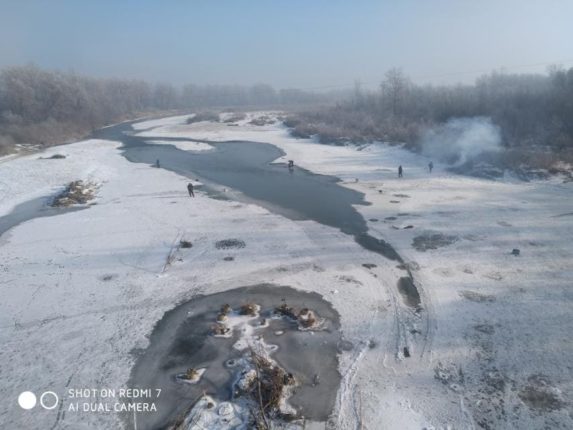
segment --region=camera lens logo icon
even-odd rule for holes
[[[25,391],[20,394],[18,398],[18,403],[21,408],[27,410],[33,409],[37,403],[37,398],[34,393],[29,391]],[[59,400],[57,394],[51,391],[45,391],[40,397],[40,404],[44,409],[49,410],[56,408],[58,404]]]
[[[20,394],[18,398],[18,403],[20,407],[26,410],[29,410],[35,407],[37,402],[37,398],[36,398],[35,394],[29,391],[25,391]]]

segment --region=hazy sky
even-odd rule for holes
[[[33,63],[41,67],[108,77],[142,78],[152,81],[249,84],[263,82],[280,87],[314,88],[327,86],[350,85],[357,79],[368,85],[379,82],[385,71],[392,66],[400,67],[417,82],[443,83],[473,80],[479,72],[506,67],[507,71],[526,72],[545,71],[547,62],[573,66],[573,0],[398,0],[392,1],[338,0],[132,0],[0,0],[0,67]],[[543,63],[533,67],[515,67]]]

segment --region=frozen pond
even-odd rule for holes
[[[139,355],[132,371],[130,387],[144,387],[162,388],[161,396],[156,400],[157,412],[137,414],[137,428],[142,430],[164,428],[176,418],[184,414],[205,392],[223,402],[233,400],[232,385],[239,371],[232,364],[240,359],[246,352],[237,350],[234,346],[240,336],[235,330],[229,338],[213,336],[212,327],[221,308],[226,304],[235,310],[248,303],[254,303],[260,306],[260,316],[248,322],[254,327],[259,327],[262,319],[269,325],[255,329],[256,337],[261,336],[267,344],[278,347],[271,357],[283,368],[294,375],[298,383],[289,402],[303,417],[315,421],[326,421],[333,408],[340,382],[337,353],[345,343],[341,342],[340,326],[338,313],[319,294],[303,292],[288,287],[271,285],[256,285],[205,296],[200,296],[178,306],[164,315],[151,334],[149,347]],[[325,321],[319,330],[299,331],[297,323],[286,318],[273,318],[273,310],[284,303],[296,310],[308,308]],[[189,384],[179,380],[175,377],[191,368],[207,368],[197,384]]]

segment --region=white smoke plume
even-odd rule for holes
[[[451,119],[444,124],[429,130],[422,138],[421,144],[423,153],[431,158],[459,166],[471,160],[484,153],[498,152],[501,148],[501,136],[499,127],[493,124],[490,118],[482,117],[473,117],[471,118],[457,118]]]

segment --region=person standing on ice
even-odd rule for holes
[[[193,185],[192,183],[188,183],[187,187],[190,197],[194,197],[194,190]]]
[[[431,174],[434,166],[432,161],[430,161],[428,165],[429,171],[430,175]]]
[[[403,177],[403,169],[401,164],[398,168],[398,177],[401,178]]]

